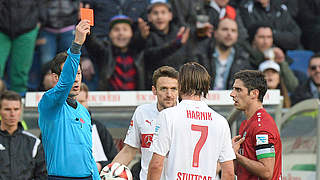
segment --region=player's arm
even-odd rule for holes
[[[231,160],[229,161],[221,162],[220,165],[221,166],[222,176],[221,175],[222,179],[220,180],[234,180],[234,169],[233,160]]]
[[[123,164],[127,166],[128,166],[128,164],[132,161],[136,154],[138,150],[138,148],[133,147],[129,145],[125,144],[125,145],[122,149],[116,156],[113,160],[112,163],[117,162],[121,164]]]
[[[83,44],[86,38],[86,35],[90,33],[90,25],[88,24],[88,20],[82,20],[76,27],[75,36],[74,40],[70,48],[67,52],[68,56],[63,67],[60,75],[59,80],[56,86],[45,93],[40,102],[39,107],[42,108],[51,108],[56,106],[56,104],[60,104],[64,103],[68,96],[71,88],[75,80],[79,65],[81,52],[80,52],[82,44]]]
[[[275,162],[275,156],[274,152],[269,151],[271,150],[273,145],[272,144],[268,144],[258,145],[257,144],[256,149],[261,149],[265,152],[267,152],[267,154],[262,154],[257,157],[258,161],[254,160],[252,160],[240,154],[239,153],[240,143],[244,142],[245,138],[241,138],[241,136],[237,136],[232,139],[232,144],[236,157],[237,163],[238,163],[252,174],[253,174],[263,179],[271,179],[273,175],[273,171]]]
[[[158,154],[154,153],[153,154],[152,158],[149,164],[147,179],[148,180],[160,180],[162,172],[165,156],[162,156]]]
[[[244,156],[240,155],[241,154],[236,153],[237,161],[240,165],[247,169],[250,173],[255,175],[263,179],[270,180],[268,179],[272,179],[274,166],[275,162],[275,157],[263,158],[257,161],[249,159]]]

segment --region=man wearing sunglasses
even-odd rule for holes
[[[308,68],[308,72],[309,78],[305,83],[298,87],[292,95],[291,98],[292,103],[295,104],[299,102],[307,99],[316,98],[320,98],[320,53],[316,53],[310,58]]]

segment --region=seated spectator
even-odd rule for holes
[[[229,0],[209,0],[207,4],[206,2],[205,9],[209,17],[209,23],[216,27],[220,19],[227,18],[228,18],[232,19],[236,21],[238,25],[238,33],[242,35],[240,37],[239,35],[239,40],[246,40],[246,39],[248,36],[246,28],[245,28],[239,13],[236,9],[229,5]]]
[[[318,53],[316,53],[310,58],[308,67],[308,71],[309,79],[305,83],[300,86],[299,85],[291,96],[292,105],[293,104],[295,104],[301,101],[312,98],[320,98],[320,54]]]
[[[292,60],[284,55],[286,54],[280,49],[280,48],[273,45],[273,34],[272,27],[266,23],[259,23],[252,25],[249,29],[249,41],[253,50],[256,54],[257,53],[264,58],[256,58],[254,59],[258,61],[252,62],[256,67],[265,60],[273,60],[279,64],[280,66],[280,75],[284,80],[285,85],[289,92],[293,92],[298,85],[298,80],[291,69],[290,68],[288,62]],[[252,52],[251,55],[253,54]]]
[[[0,114],[2,118],[0,122],[0,157],[1,161],[0,166],[0,179],[6,180],[13,179],[26,179],[47,180],[47,172],[46,168],[43,148],[40,140],[30,133],[23,130],[20,120],[22,112],[22,107],[21,96],[15,92],[9,91],[4,91],[0,96]]]
[[[213,78],[212,89],[218,90],[222,90],[231,89],[233,85],[233,75],[237,72],[241,70],[248,69],[253,69],[250,63],[249,54],[240,46],[236,44],[238,37],[238,27],[236,21],[229,18],[221,19],[214,33],[214,38],[208,40],[204,42],[200,48],[204,51],[197,55],[200,63],[206,67],[209,73]]]
[[[283,79],[280,74],[280,66],[276,62],[271,60],[266,60],[268,61],[265,61],[259,65],[259,70],[264,73],[267,83],[268,89],[279,89],[280,91],[280,93],[283,97],[283,107],[286,108],[290,108],[291,104],[290,98],[288,94],[288,91],[283,81]]]
[[[133,35],[132,24],[132,20],[128,16],[122,15],[118,15],[113,17],[110,21],[109,25],[110,29],[109,34],[110,41],[106,40],[99,40],[96,36],[91,34],[87,39],[86,44],[87,50],[89,54],[97,65],[99,72],[99,90],[140,90],[145,89],[144,82],[144,74],[143,55],[140,50],[134,47],[135,45],[131,42]]]
[[[104,168],[107,164],[111,163],[114,158],[117,154],[118,153],[116,148],[113,142],[113,138],[112,136],[105,126],[100,122],[91,118],[93,127],[92,125],[93,147],[93,155],[96,161],[99,173],[101,170],[103,166]],[[89,90],[86,84],[82,83],[81,84],[80,89],[80,93],[77,97],[78,102],[87,108],[91,116],[91,113],[88,104],[88,92]]]
[[[79,5],[79,0],[51,0],[47,2],[47,6],[45,9],[47,15],[47,19],[42,26],[41,31],[40,29],[38,40],[42,41],[43,43],[39,45],[39,56],[41,64],[43,65],[47,63],[53,59],[58,52],[66,51],[70,47],[72,42],[74,38],[74,33],[75,25],[78,21]]]
[[[274,39],[274,44],[284,50],[288,50],[297,49],[300,44],[300,40],[301,30],[292,18],[285,5],[279,0],[247,0],[242,3],[240,7],[240,14],[242,18],[244,24],[247,29],[251,27],[253,24],[257,24],[259,22],[266,22],[270,24],[272,28],[272,31]]]
[[[302,0],[304,1],[299,0],[298,2],[299,6],[299,12],[297,17],[297,21],[299,24],[302,30],[302,36],[301,41],[304,47],[305,48],[313,51],[316,52],[320,51],[320,47],[318,43],[320,40],[320,1],[318,0]]]

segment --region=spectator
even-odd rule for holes
[[[28,78],[30,67],[31,69],[36,38],[41,22],[44,22],[46,17],[44,12],[45,6],[44,0],[30,0],[26,1],[16,0],[11,0],[9,1],[1,1],[0,10],[0,78],[3,78],[7,60],[10,56],[10,67],[9,74],[10,84],[9,89],[19,93],[24,96],[27,89]]]
[[[99,90],[140,90],[145,89],[144,83],[144,70],[143,55],[140,50],[134,47],[136,45],[131,42],[133,35],[132,24],[132,20],[128,16],[122,15],[117,15],[112,18],[109,24],[110,29],[109,34],[110,41],[106,40],[100,41],[96,36],[92,35],[89,36],[86,42],[86,46],[90,56],[92,56],[99,68]]]
[[[78,103],[75,98],[79,94],[81,81],[82,80],[81,69],[79,65],[80,59],[80,49],[86,38],[86,35],[90,33],[90,26],[88,20],[82,20],[76,27],[75,38],[69,51],[57,54],[52,63],[51,67],[52,75],[57,84],[51,89],[45,92],[38,105],[39,117],[38,123],[41,131],[48,171],[48,180],[53,180],[60,179],[64,177],[71,178],[91,179],[95,180],[100,178],[92,153],[92,135],[91,130],[92,128],[90,115],[85,107]]]
[[[300,86],[299,85],[291,96],[291,100],[293,105],[301,101],[312,98],[320,98],[320,54],[318,53],[316,53],[310,58],[308,68],[308,73],[309,77],[308,81],[307,81]]]
[[[82,6],[92,8],[94,11],[94,15],[95,25],[92,29],[92,34],[93,34],[100,38],[104,38],[108,37],[109,30],[111,30],[110,26],[111,25],[105,22],[109,22],[111,18],[117,15],[122,14],[127,16],[131,19],[132,19],[134,24],[137,24],[139,17],[145,17],[146,13],[146,8],[149,4],[149,0],[80,0],[82,1],[84,5]]]
[[[188,55],[186,51],[185,45],[189,37],[190,29],[183,27],[179,28],[178,25],[174,24],[172,21],[173,16],[171,6],[170,4],[162,1],[154,1],[148,8],[148,20],[151,24],[150,25],[150,33],[147,39],[146,48],[144,52],[145,56],[146,77],[147,77],[146,83],[146,87],[151,87],[151,81],[152,73],[158,68],[162,66],[167,65],[172,67],[176,69],[180,67],[185,61]]]
[[[253,24],[257,24],[259,22],[268,22],[271,26],[273,31],[272,31],[274,39],[274,44],[284,50],[290,50],[299,48],[300,40],[301,30],[292,18],[285,5],[279,0],[246,0],[240,7],[240,14],[242,18],[244,24],[247,29],[250,28]]]
[[[246,39],[248,36],[246,28],[245,28],[239,13],[236,9],[229,5],[229,0],[210,0],[209,3],[206,3],[205,8],[209,17],[209,21],[213,26],[217,26],[220,20],[224,18],[228,18],[232,19],[236,21],[238,25],[238,33],[242,35],[240,37],[239,35],[239,40],[246,40]]]
[[[116,148],[113,142],[113,138],[112,136],[106,127],[100,122],[91,118],[92,127],[93,141],[93,155],[97,165],[98,171],[100,172],[102,168],[103,167],[112,162],[112,161],[117,154],[118,153]],[[88,104],[88,92],[89,90],[86,84],[82,83],[81,84],[80,89],[80,93],[77,97],[78,102],[88,109],[91,116],[91,114]]]
[[[210,75],[214,77],[212,85],[214,90],[222,90],[231,89],[233,81],[232,76],[237,72],[243,69],[253,69],[250,63],[249,54],[240,46],[236,44],[238,37],[238,29],[236,21],[229,18],[225,18],[220,21],[214,33],[214,38],[216,39],[211,39],[203,44],[202,45],[204,52],[198,55],[199,62],[207,68]]]
[[[136,154],[140,149],[141,153],[141,163],[140,180],[147,180],[148,167],[152,154],[149,148],[152,142],[153,134],[155,130],[156,118],[162,110],[177,105],[178,89],[178,72],[174,68],[166,66],[162,66],[155,71],[153,75],[152,84],[153,82],[152,90],[153,94],[157,96],[157,103],[147,104],[142,105],[136,108],[129,127],[125,141],[124,140],[125,146],[117,155],[113,160],[114,164],[121,164],[128,165],[132,161]]]
[[[4,91],[0,96],[0,114],[2,118],[0,122],[0,157],[1,161],[0,166],[0,179],[22,179],[47,180],[47,172],[46,168],[43,148],[40,140],[30,133],[25,131],[24,130],[21,123],[19,122],[21,117],[22,111],[22,107],[21,96],[15,92],[9,91]]]
[[[39,34],[39,40],[43,42],[43,43],[39,45],[39,57],[42,65],[52,60],[57,53],[67,50],[70,46],[74,37],[74,33],[75,25],[78,21],[79,7],[79,0],[51,0],[47,2],[47,8],[45,9],[47,16],[47,21],[43,24]]]
[[[268,61],[265,61],[259,65],[259,69],[265,76],[265,77],[267,84],[268,89],[279,89],[280,91],[280,93],[283,97],[283,107],[286,108],[290,108],[291,104],[291,101],[289,96],[288,91],[284,83],[284,81],[280,74],[280,65],[275,62],[271,60],[266,60]]]
[[[263,61],[266,60],[273,60],[279,64],[280,66],[280,75],[284,80],[285,85],[289,92],[293,92],[298,85],[298,80],[291,69],[290,68],[288,64],[289,61],[293,61],[288,57],[286,57],[284,52],[279,48],[273,45],[273,34],[272,27],[269,25],[265,23],[258,23],[249,28],[249,41],[251,44],[253,49],[259,53],[264,57],[261,62],[261,59],[253,63],[257,66]]]
[[[305,0],[303,1],[298,1],[299,7],[299,12],[297,17],[297,21],[299,24],[302,30],[302,36],[301,41],[304,47],[305,48],[313,51],[316,52],[320,51],[320,46],[316,43],[320,41],[320,1],[316,0]]]

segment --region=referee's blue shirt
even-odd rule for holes
[[[79,45],[73,44],[70,51],[69,49],[67,58],[57,84],[55,87],[47,91],[43,96],[38,105],[39,117],[39,126],[42,134],[42,138],[45,154],[48,175],[71,177],[83,177],[92,176],[94,180],[96,179],[100,179],[96,164],[92,154],[92,132],[91,119],[87,109],[77,102],[77,106],[76,109],[67,104],[66,100],[75,80],[80,59],[80,50]]]

